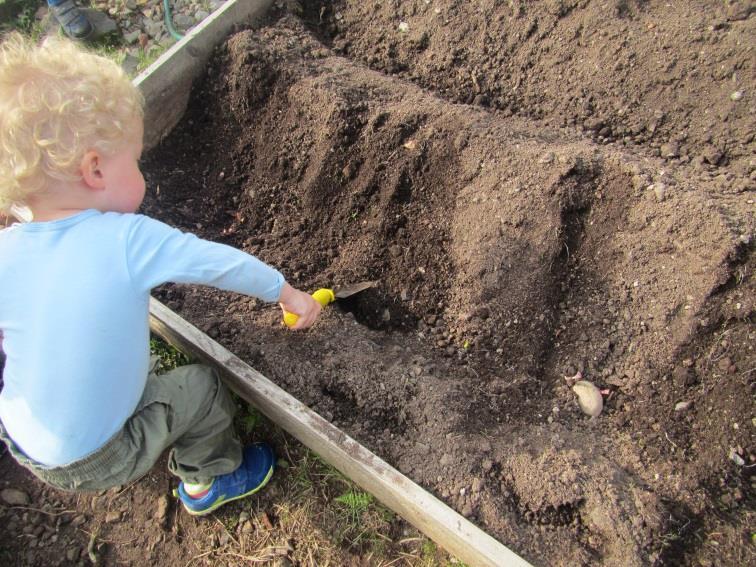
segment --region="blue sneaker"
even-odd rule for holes
[[[274,471],[275,460],[272,448],[266,444],[261,443],[252,445],[244,449],[242,463],[235,471],[215,477],[213,482],[207,494],[197,499],[190,497],[185,491],[183,482],[179,483],[177,494],[188,513],[197,516],[208,514],[227,503],[250,495],[258,491],[265,486],[272,476]]]
[[[48,2],[50,10],[61,26],[66,34],[71,38],[77,40],[86,40],[91,38],[94,34],[95,30],[85,13],[76,6],[72,0],[58,0],[55,2]]]

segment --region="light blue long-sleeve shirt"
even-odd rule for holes
[[[152,288],[166,282],[205,284],[276,302],[285,278],[277,271],[252,256],[229,246],[206,241],[144,216],[88,210],[58,221],[16,224],[0,232],[0,329],[4,333],[3,349],[7,356],[0,399],[0,419],[8,434],[27,456],[47,466],[60,466],[81,459],[104,445],[122,426],[135,409],[145,387],[149,361],[149,295]]]

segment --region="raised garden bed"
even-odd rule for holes
[[[144,211],[194,233],[248,250],[282,269],[292,283],[305,289],[376,278],[380,286],[326,312],[314,330],[300,334],[281,329],[278,309],[238,296],[200,288],[168,286],[156,293],[162,301],[350,436],[535,565],[741,565],[753,562],[752,392],[754,383],[753,280],[753,57],[746,38],[753,35],[754,19],[746,2],[670,6],[662,2],[491,2],[277,2],[268,28],[237,34],[210,59],[213,48],[240,20],[273,4],[239,0],[227,6],[246,13],[218,13],[137,80],[147,95],[148,195]],[[104,529],[113,557],[139,562],[245,561],[217,546],[215,529],[207,552],[196,547],[205,525],[185,522],[162,495],[169,493],[168,476],[157,472],[138,486],[82,500],[93,515],[91,527],[78,502],[37,487],[20,523],[71,531]],[[564,379],[578,373],[609,391],[599,418],[584,417]],[[57,554],[58,562],[78,561],[79,549],[24,549],[27,563]],[[15,534],[21,511],[3,511],[0,522]],[[273,492],[262,496],[264,510],[277,502]],[[144,524],[130,528],[129,516]]]
[[[238,33],[215,55],[178,128],[145,158],[150,193],[144,211],[184,229],[248,250],[281,269],[293,284],[307,289],[374,278],[381,284],[339,308],[328,309],[315,329],[301,335],[281,329],[278,310],[246,298],[206,289],[170,285],[157,293],[161,300],[321,415],[535,564],[575,565],[600,560],[611,566],[715,559],[736,564],[749,555],[750,455],[752,339],[752,217],[739,184],[751,181],[734,173],[732,188],[723,189],[710,164],[657,158],[644,146],[592,142],[575,129],[549,126],[562,120],[547,113],[544,122],[442,100],[408,82],[377,72],[335,53],[298,19],[288,16],[261,31]],[[610,390],[602,416],[590,420],[580,412],[563,378],[577,373]],[[324,10],[305,4],[309,23],[327,38],[346,21],[359,31],[362,9]],[[409,56],[397,70],[423,80],[423,67]],[[717,532],[717,556],[705,542]],[[642,17],[621,24],[643,28]],[[566,12],[556,22],[587,14]],[[740,154],[731,153],[732,164],[742,164]],[[359,40],[349,37],[359,59]]]

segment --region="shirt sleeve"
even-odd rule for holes
[[[253,256],[230,246],[201,239],[192,234],[182,232],[161,222],[142,215],[134,215],[126,240],[126,261],[132,281],[139,292],[149,292],[152,288],[167,282],[201,284],[256,297],[269,302],[277,301],[285,280],[282,274]]]

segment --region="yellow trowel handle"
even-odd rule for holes
[[[311,294],[314,299],[324,307],[335,300],[335,296],[332,289],[322,288]],[[298,319],[297,315],[289,312],[285,312],[283,320],[286,326],[291,327],[295,325]]]

